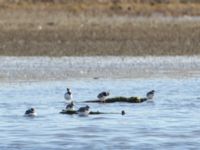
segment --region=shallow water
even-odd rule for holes
[[[45,80],[49,79],[58,80],[65,80],[69,78],[90,78],[94,77],[107,78],[137,78],[144,77],[148,78],[155,77],[170,77],[189,76],[195,76],[200,74],[200,56],[188,56],[166,57],[154,57],[150,56],[146,57],[116,57],[108,56],[106,57],[0,57],[0,80],[8,80],[6,81],[15,80]]]
[[[31,150],[46,149],[50,150],[59,149],[98,149],[171,149],[199,149],[200,145],[200,119],[199,115],[200,111],[200,60],[198,55],[194,57],[108,57],[72,57],[68,58],[24,57],[0,57],[0,133],[0,150],[11,150],[22,149]],[[157,91],[153,102],[146,102],[139,104],[116,103],[110,104],[89,104],[92,111],[113,112],[117,114],[91,115],[87,117],[80,117],[76,115],[64,115],[59,113],[65,106],[64,94],[67,86],[72,89],[77,108],[87,105],[82,101],[96,99],[96,95],[101,91],[108,90],[112,93],[110,97],[121,96],[145,96],[146,92],[153,89]],[[39,116],[33,118],[23,117],[25,110],[31,107],[35,107]],[[120,115],[121,110],[126,110],[126,116]]]
[[[145,78],[129,79],[75,79],[56,81],[12,82],[8,83],[5,82],[0,85],[0,133],[0,150],[24,149],[28,150],[47,149],[140,149],[198,149],[200,145],[200,125],[200,119],[199,115],[200,111],[200,97],[199,93],[200,89],[200,78],[196,77],[179,79],[175,78],[153,78],[149,79]],[[96,115],[85,117],[79,117],[75,115],[64,115],[59,113],[65,106],[63,94],[67,86],[71,87],[77,107],[87,105],[82,101],[87,100],[95,99],[99,91],[106,90],[110,90],[112,97],[121,95],[126,96],[145,96],[146,92],[152,89],[156,89],[156,94],[154,102],[146,102],[139,104],[116,103],[112,104],[90,104],[91,110],[95,111],[97,110],[107,112],[115,112],[119,114],[100,115]],[[31,107],[35,107],[38,113],[38,117],[32,118],[24,117],[23,115],[26,109]],[[126,110],[126,116],[120,116],[120,110]]]

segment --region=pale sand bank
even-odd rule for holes
[[[150,57],[152,56],[144,57],[114,57],[109,56],[105,57],[0,57],[0,79],[3,80],[59,80],[63,80],[71,78],[134,78],[169,77],[189,77],[200,76],[200,56],[194,56],[160,57]]]

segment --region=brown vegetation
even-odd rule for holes
[[[0,8],[3,9],[9,9],[16,10],[14,9],[43,10],[62,10],[66,12],[75,13],[84,13],[91,14],[95,15],[101,13],[113,15],[113,14],[143,16],[151,16],[155,14],[158,14],[166,16],[180,16],[185,15],[196,16],[200,15],[200,1],[198,0],[0,0]]]
[[[116,0],[111,1],[107,0],[84,0],[64,1],[62,2],[58,0],[42,2],[27,1],[17,0],[14,4],[12,0],[8,1],[1,0],[0,5],[2,8],[0,12],[0,55],[17,56],[66,56],[107,55],[125,55],[129,56],[142,55],[193,55],[200,54],[200,20],[187,17],[184,19],[167,17],[162,19],[163,14],[179,16],[185,14],[174,8],[185,8],[186,14],[198,14],[200,10],[199,4],[190,3],[186,5],[185,3],[178,3],[167,1],[164,3],[151,4],[156,2],[156,0],[152,0],[150,4],[142,0],[134,1],[128,0],[120,1]],[[138,14],[146,16],[153,16],[149,18],[145,17],[136,17]],[[116,10],[115,6],[120,6],[120,11]],[[163,11],[164,10],[174,10],[172,11]],[[128,11],[123,8],[127,7]],[[153,7],[156,11],[152,11]]]

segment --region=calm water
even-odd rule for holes
[[[177,149],[183,150],[186,149],[199,149],[200,145],[200,82],[200,77],[196,76],[195,77],[163,78],[110,79],[79,79],[32,82],[25,81],[7,82],[1,82],[0,87],[0,150],[24,149],[29,150],[52,149],[98,149]],[[154,102],[146,102],[139,104],[116,103],[112,104],[90,104],[91,110],[96,111],[113,112],[120,113],[121,110],[125,110],[127,114],[124,117],[119,114],[99,115],[84,117],[73,116],[58,114],[65,106],[63,95],[67,87],[71,87],[77,107],[85,106],[84,100],[88,100],[95,99],[97,94],[103,90],[110,90],[111,97],[118,96],[145,96],[146,92],[153,89],[156,90]],[[22,116],[27,108],[35,107],[39,116],[33,118],[29,118]]]

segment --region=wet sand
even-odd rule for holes
[[[178,77],[176,78],[185,77],[194,77],[200,75],[200,56],[192,56],[162,57],[154,57],[150,56],[146,57],[116,57],[109,56],[105,57],[0,57],[0,80],[5,81],[12,80],[10,81],[25,80],[66,80],[70,78],[92,78],[96,79],[103,78],[140,78],[173,77]]]

